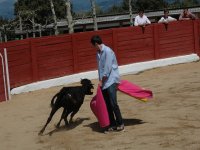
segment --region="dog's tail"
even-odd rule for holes
[[[52,98],[51,102],[51,106],[52,108],[55,104],[57,99],[58,102],[59,100],[60,102],[61,98],[64,94],[66,90],[66,88],[63,88]]]
[[[50,105],[52,109],[53,105],[54,107],[55,101],[57,99],[58,95],[58,93],[52,98],[51,103]]]

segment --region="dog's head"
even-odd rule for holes
[[[92,82],[88,79],[81,79],[81,83],[84,88],[86,93],[84,94],[88,95],[92,95],[93,93],[94,86],[93,86]]]

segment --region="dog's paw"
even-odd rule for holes
[[[58,129],[59,127],[60,129],[60,124],[58,124],[54,126]]]
[[[76,118],[75,122],[78,122],[82,119],[78,117],[79,118]]]
[[[42,129],[38,134],[38,136],[42,136],[44,131]]]
[[[74,123],[74,119],[70,119],[69,121],[69,125],[70,124]]]

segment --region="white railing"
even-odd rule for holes
[[[0,56],[2,65],[3,76],[4,88],[6,101],[10,99],[11,99],[10,88],[10,82],[9,77],[8,64],[7,55],[7,51],[5,47],[4,50],[4,57],[0,52]]]

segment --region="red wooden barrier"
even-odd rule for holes
[[[194,41],[195,47],[194,45],[195,50],[195,54],[196,52],[200,57],[200,20],[196,20],[198,21],[193,22],[193,27],[194,31],[193,29],[194,35]]]
[[[22,40],[18,41],[13,41],[6,43],[7,52],[8,58],[8,64],[9,68],[10,80],[11,87],[15,87],[29,83],[33,81],[32,78],[32,68],[31,64],[32,62],[31,57],[31,53],[30,49],[31,45],[30,44],[30,40]]]
[[[200,54],[200,44],[199,40],[200,34],[200,24],[199,20],[189,21],[180,21],[169,23],[167,27],[163,24],[153,24],[148,26],[143,29],[140,27],[127,27],[80,33],[69,34],[57,36],[52,36],[39,38],[14,41],[8,42],[0,45],[0,49],[6,47],[8,52],[8,60],[11,88],[34,82],[77,73],[97,69],[96,60],[96,51],[90,42],[90,38],[94,35],[97,34],[101,36],[105,44],[111,47],[115,51],[119,64],[120,65],[129,64],[131,63],[157,59],[189,54],[194,53]],[[2,89],[1,87],[0,92],[2,94]],[[2,83],[1,79],[0,77],[0,83]]]
[[[67,35],[65,36],[60,36],[56,37],[56,36],[46,38],[32,39],[31,41],[32,45],[31,50],[33,55],[32,57],[33,63],[33,75],[34,81],[43,80],[53,78],[64,75],[73,73],[73,56],[71,40],[71,36]]]
[[[149,26],[145,28],[144,33],[141,27],[130,27],[118,29],[116,29],[115,34],[116,40],[116,45],[118,60],[120,65],[128,64],[136,62],[140,62],[154,59],[154,47],[153,30],[153,26]]]
[[[167,31],[164,26],[165,25],[160,25],[159,28],[159,34],[160,52],[160,57],[163,58],[181,55],[195,53],[194,44],[194,37],[193,26],[193,22],[191,21],[183,21],[179,22],[174,22],[168,25]]]

